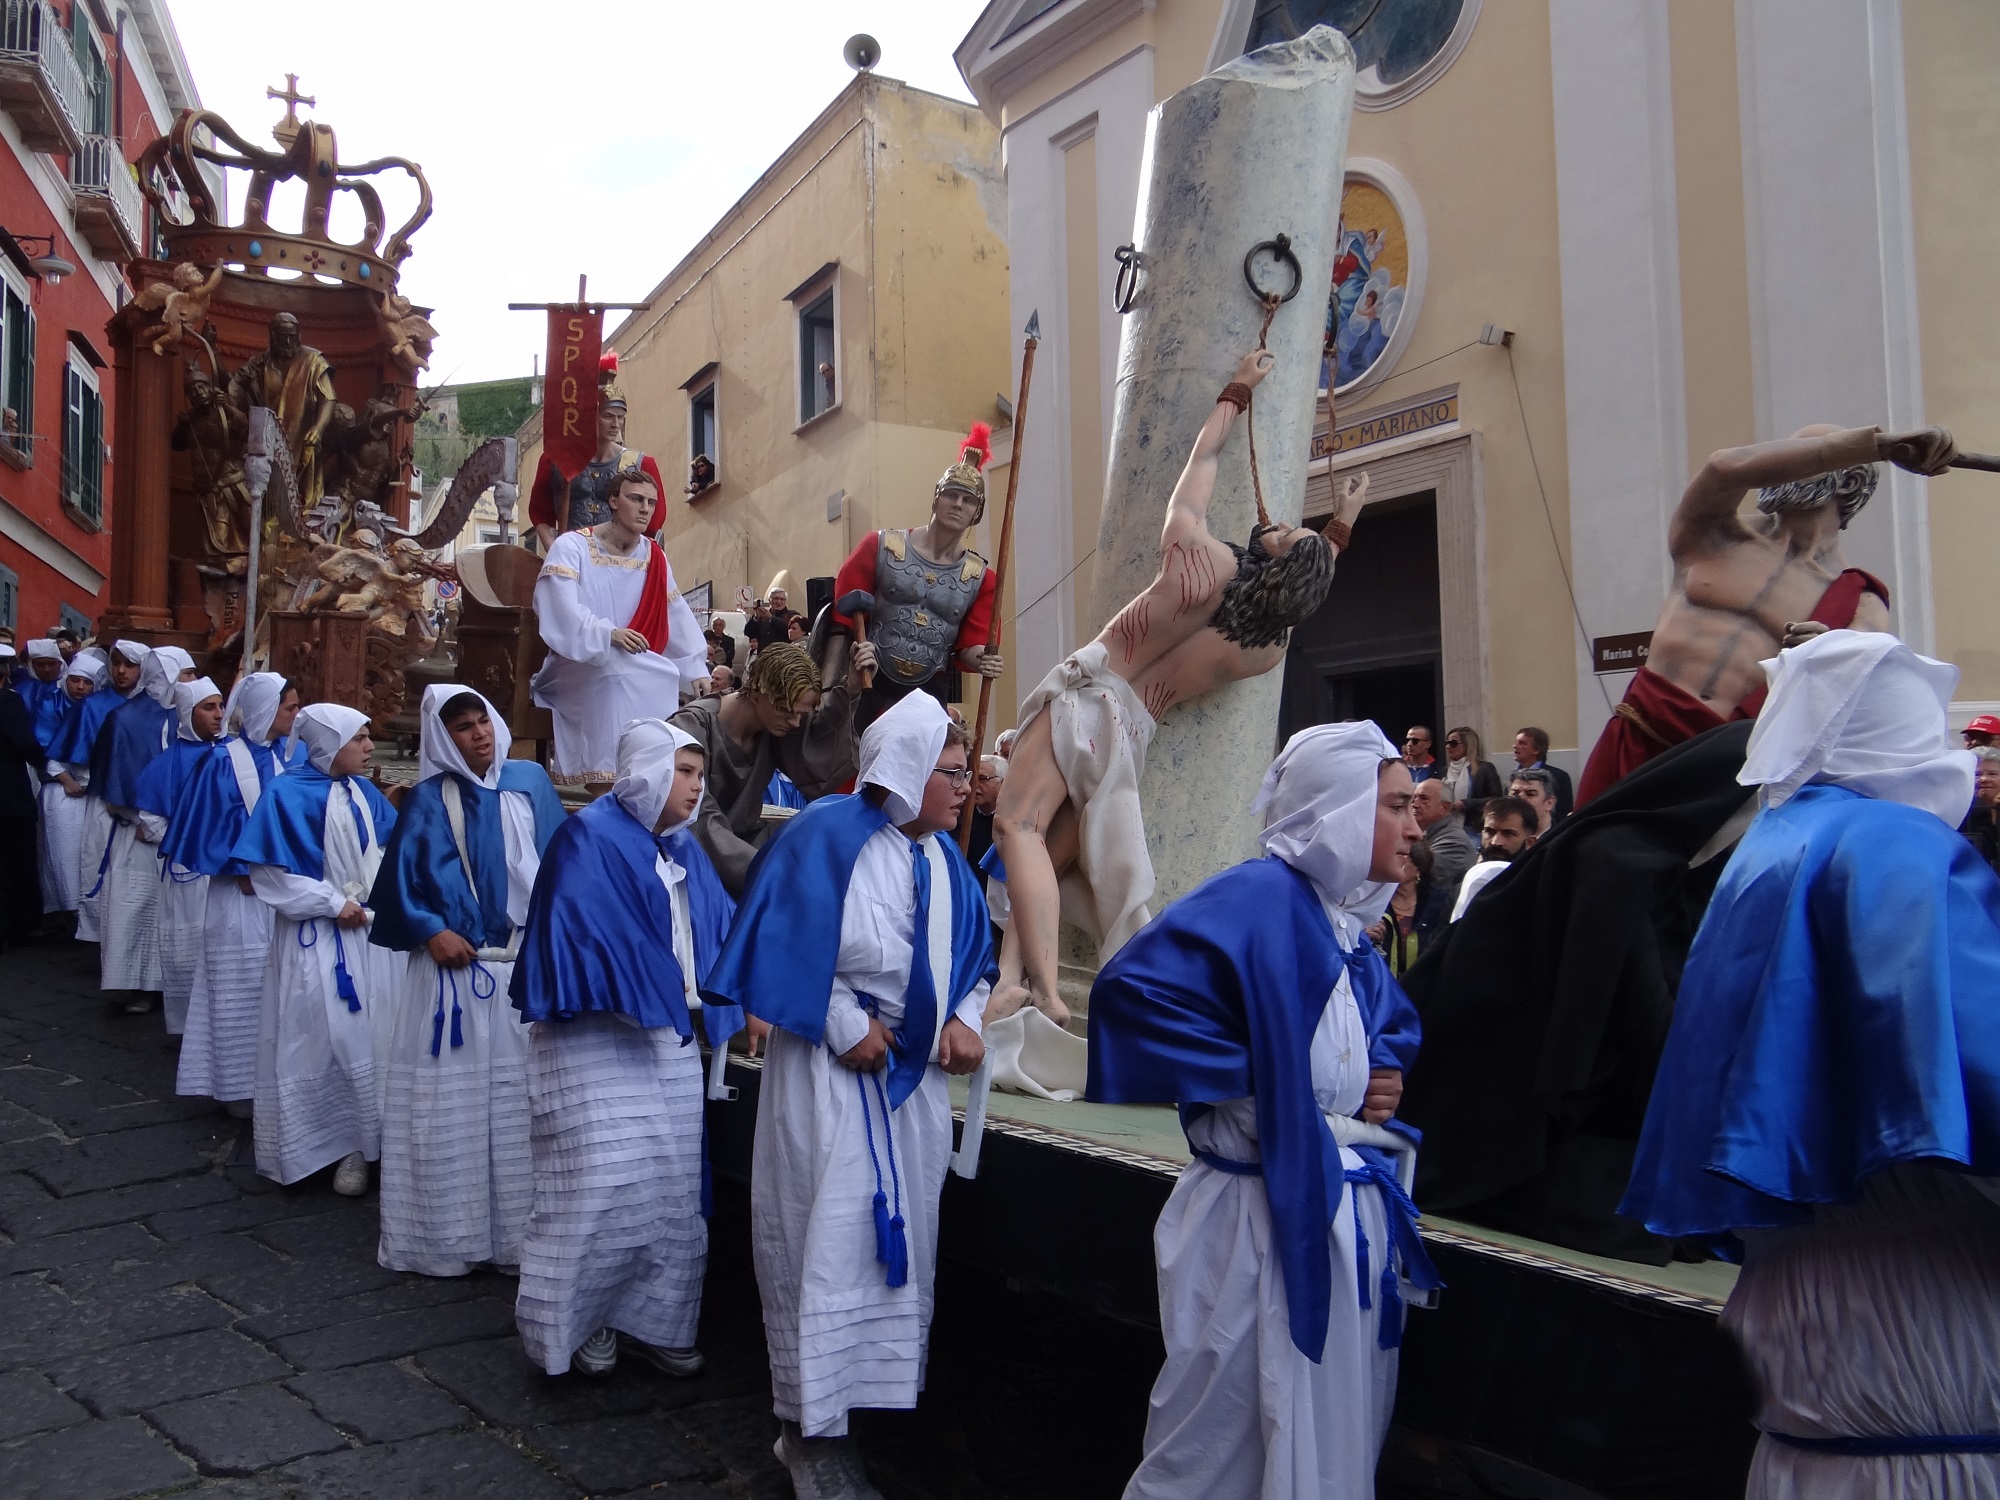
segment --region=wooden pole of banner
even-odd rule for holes
[[[1039,310],[1034,311],[1024,332],[1023,361],[1018,394],[1013,415],[1008,483],[1002,515],[996,561],[992,623],[986,650],[997,653],[1002,639],[1004,586],[1011,559],[1015,505],[1020,474],[1031,380],[1039,338]],[[982,676],[975,725],[971,770],[976,778],[985,743],[994,678]],[[962,852],[969,850],[975,798],[969,794],[962,810],[957,838]]]

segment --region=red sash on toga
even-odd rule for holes
[[[1596,744],[1577,788],[1576,806],[1583,806],[1623,776],[1668,749],[1727,721],[1710,707],[1660,674],[1641,666]],[[1872,593],[1888,605],[1889,595],[1885,583],[1861,569],[1845,569],[1824,591],[1810,618],[1835,630],[1850,627],[1863,594]],[[1768,687],[1760,686],[1737,706],[1730,719],[1755,718],[1767,697]]]
[[[651,550],[641,594],[627,627],[646,637],[652,651],[664,654],[669,640],[669,614],[668,609],[671,586],[669,565],[663,550],[658,543],[647,539],[646,544]]]

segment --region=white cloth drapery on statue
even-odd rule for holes
[[[706,677],[707,640],[667,569],[669,639],[666,652],[627,652],[612,644],[611,631],[628,626],[640,601],[654,544],[643,537],[626,557],[611,554],[590,528],[558,537],[550,549],[534,591],[540,633],[551,652],[532,682],[534,701],[552,712],[555,730],[554,771],[559,781],[613,781],[619,734],[628,721],[669,717],[678,710],[681,686]]]
[[[1110,670],[1105,643],[1093,642],[1059,663],[1021,705],[1019,721],[1024,732],[1036,715],[1048,712],[1053,753],[1078,823],[1077,865],[1061,880],[1064,915],[1098,939],[1100,961],[1106,961],[1149,920],[1154,881],[1138,790],[1156,723],[1127,680]]]
[[[913,949],[914,895],[910,839],[892,827],[879,830],[862,846],[849,883],[823,1046],[781,1029],[772,1031],[760,1095],[753,1164],[752,1235],[778,1417],[797,1422],[807,1437],[844,1436],[850,1408],[912,1408],[922,1387],[933,1304],[939,1198],[953,1147],[948,1079],[935,1060],[902,1106],[885,1112],[881,1074],[860,1075],[835,1060],[867,1035],[868,1018],[855,996],[876,996],[881,1020],[893,1030],[900,1023]],[[953,1015],[979,1032],[989,988],[981,981],[953,1013],[945,1004],[951,981],[952,888],[945,851],[928,835],[924,841],[931,871],[928,944],[938,1004],[937,1030]],[[906,1225],[909,1272],[905,1286],[889,1288],[876,1256],[870,1131],[876,1152],[892,1152]]]

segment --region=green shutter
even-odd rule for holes
[[[34,380],[35,320],[31,308],[9,287],[5,293],[4,324],[0,326],[0,339],[4,339],[4,362],[5,405],[17,412],[17,433],[12,445],[24,456],[32,458],[34,423]]]
[[[100,392],[83,383],[85,427],[81,455],[86,500],[83,509],[94,525],[101,525],[103,517],[103,480],[104,458],[103,405]]]

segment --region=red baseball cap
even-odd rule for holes
[[[2000,717],[1993,714],[1982,714],[1973,718],[1960,733],[1965,734],[1980,734],[2000,736]]]

